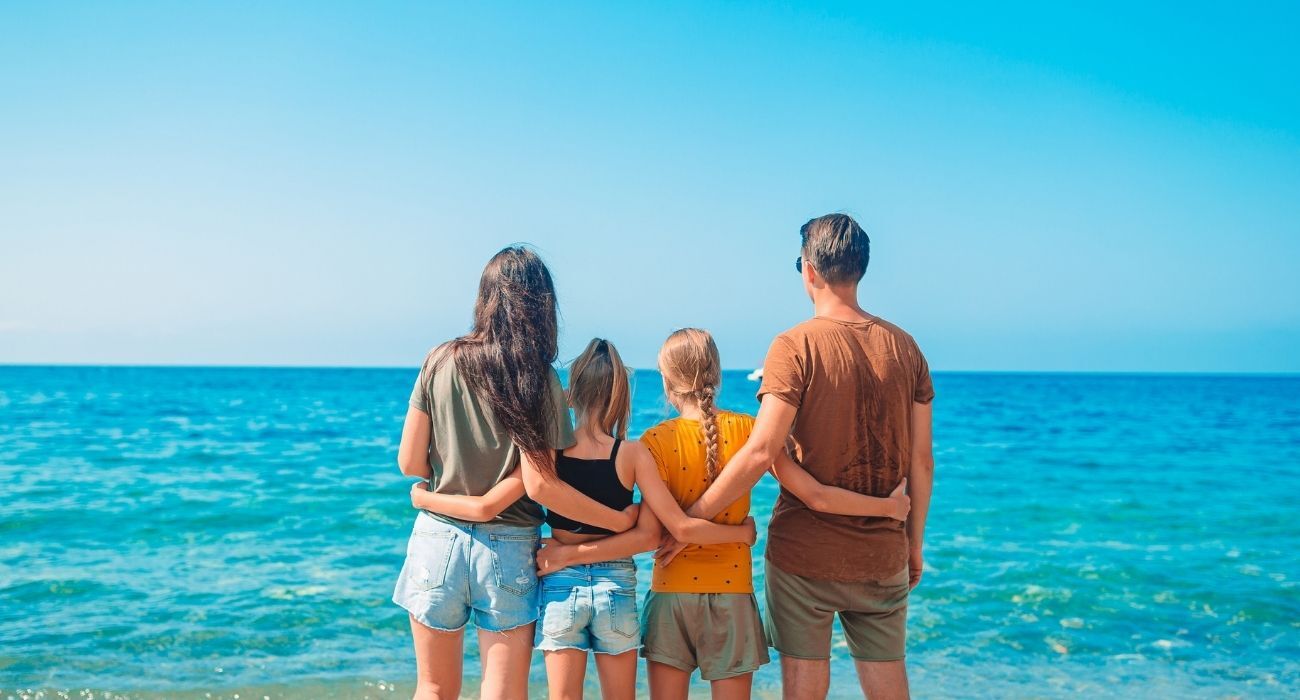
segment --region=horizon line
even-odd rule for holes
[[[0,368],[99,369],[200,369],[289,370],[415,370],[417,365],[336,365],[240,364],[134,363],[48,363],[0,362]],[[932,369],[933,374],[993,374],[1016,375],[1071,375],[1186,376],[1300,377],[1300,371],[1274,370],[1096,370],[1062,369]],[[741,367],[722,367],[723,372],[752,372],[757,368]],[[634,371],[658,372],[656,367],[630,367]]]

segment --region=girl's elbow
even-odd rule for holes
[[[409,457],[399,457],[397,461],[400,472],[406,476],[414,476],[421,477],[425,476],[424,470],[417,460]]]
[[[805,502],[813,511],[825,512],[829,510],[831,506],[829,500],[819,493],[813,493]]]
[[[544,505],[544,501],[550,492],[549,485],[545,480],[539,476],[535,477],[525,476],[523,480],[524,492],[527,497]]]
[[[698,529],[693,521],[688,519],[682,522],[666,526],[673,538],[680,542],[688,542],[698,534]]]

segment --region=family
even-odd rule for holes
[[[776,337],[765,358],[756,417],[724,410],[715,403],[722,373],[718,349],[707,330],[688,328],[671,333],[657,353],[664,394],[678,415],[629,442],[630,376],[612,342],[595,338],[571,364],[567,392],[557,374],[557,302],[550,272],[534,251],[510,246],[492,257],[481,276],[472,331],[429,352],[411,394],[397,459],[403,474],[420,478],[410,493],[417,515],[393,600],[409,613],[418,671],[417,700],[460,697],[465,626],[472,619],[478,634],[484,698],[526,699],[533,649],[543,652],[551,699],[582,698],[589,651],[594,654],[602,696],[608,700],[635,698],[638,656],[645,658],[652,699],[685,699],[696,668],[717,700],[749,698],[753,672],[779,653],[784,698],[825,698],[829,690],[832,624],[837,614],[864,696],[872,699],[909,697],[904,658],[908,593],[921,580],[923,536],[932,483],[931,404],[934,394],[927,362],[910,334],[860,308],[856,290],[869,262],[869,237],[850,216],[832,213],[806,222],[795,267],[813,304],[813,317]],[[749,515],[749,491],[766,472],[778,480],[781,493],[771,515],[764,565],[765,621],[757,605],[752,578],[755,523]],[[638,613],[634,553],[655,550],[651,589]],[[552,537],[539,537],[543,521]]]

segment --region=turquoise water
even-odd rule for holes
[[[0,367],[0,697],[80,697],[89,689],[116,697],[398,697],[409,691],[413,668],[405,614],[388,601],[413,516],[394,455],[414,370],[362,370]],[[913,599],[909,632],[913,686],[918,697],[1009,697],[1126,696],[1268,697],[1300,694],[1300,530],[1295,523],[1294,496],[1300,492],[1300,378],[1254,377],[938,374],[936,414],[937,477],[924,580]],[[668,415],[656,375],[638,374],[633,434]],[[736,410],[754,410],[753,385],[735,371],[726,375],[721,403]],[[839,645],[834,692],[854,695],[850,663]],[[775,488],[764,480],[753,499],[761,533]],[[780,682],[773,664],[756,677],[765,696]],[[467,670],[476,670],[471,642]]]

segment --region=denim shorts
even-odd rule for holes
[[[408,545],[406,558],[392,600],[425,626],[442,631],[456,631],[467,625],[472,610],[475,625],[482,630],[503,631],[534,622],[537,618],[537,585],[535,555],[539,539],[539,528],[477,523],[450,523],[421,512],[416,519]]]
[[[620,654],[640,647],[640,627],[637,613],[635,564],[629,559],[568,567],[547,575],[541,580],[540,623],[537,628],[535,646],[544,651],[578,649],[603,654]]]

